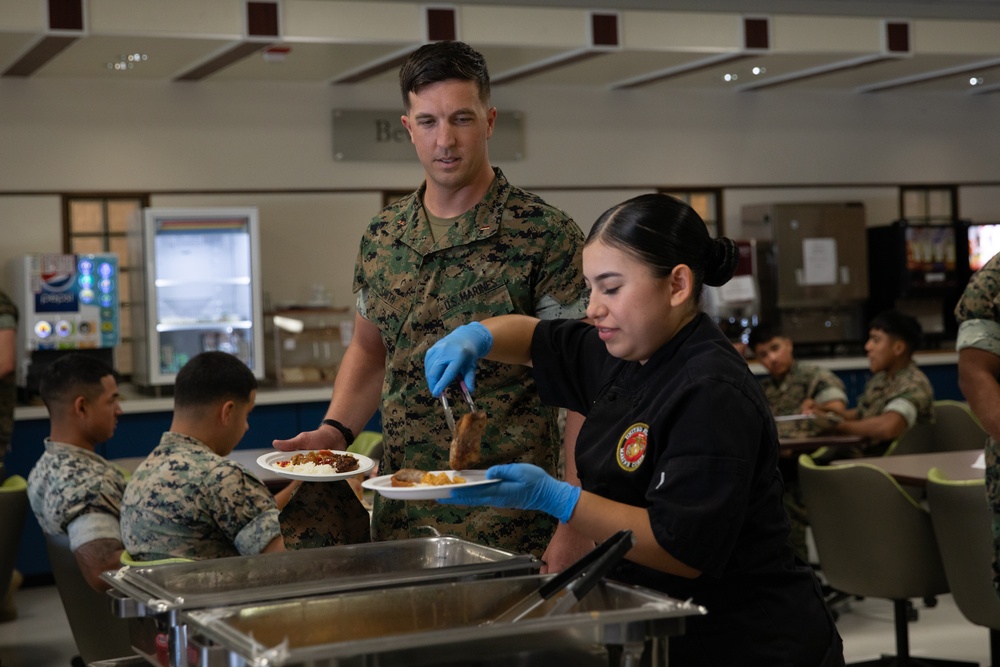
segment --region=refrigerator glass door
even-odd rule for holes
[[[146,305],[149,340],[146,364],[149,375],[147,384],[171,384],[181,367],[193,356],[204,351],[217,350],[235,355],[261,378],[263,373],[262,342],[257,334],[261,321],[258,249],[257,213],[255,209],[188,210],[146,209],[144,225],[146,257]]]

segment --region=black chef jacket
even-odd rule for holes
[[[654,537],[667,552],[703,573],[693,581],[626,561],[612,576],[622,581],[654,588],[679,599],[691,599],[709,610],[706,616],[688,618],[685,637],[670,640],[671,665],[800,665],[843,664],[843,659],[823,663],[828,650],[839,656],[841,643],[812,571],[795,563],[788,541],[789,526],[782,502],[782,481],[777,467],[778,439],[766,398],[747,365],[711,319],[701,313],[644,364],[612,358],[593,326],[577,321],[542,321],[531,340],[534,372],[542,400],[587,416],[576,443],[576,461],[582,489],[618,502],[647,508]]]

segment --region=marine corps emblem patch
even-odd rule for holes
[[[636,423],[626,430],[619,441],[616,452],[616,459],[620,467],[627,472],[635,471],[641,464],[645,457],[647,445],[648,425],[644,423]]]

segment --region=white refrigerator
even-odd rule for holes
[[[245,362],[259,379],[264,376],[264,367],[258,210],[249,208],[143,208],[130,231],[131,255],[142,259],[132,273],[133,323],[135,332],[133,382],[140,387],[159,387],[173,384],[180,368],[193,356],[203,351],[216,350],[231,353]]]

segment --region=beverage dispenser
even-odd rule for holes
[[[773,298],[780,325],[798,345],[837,346],[858,346],[865,337],[864,305],[868,295],[868,268],[865,211],[861,203],[785,203],[747,206],[742,209],[742,230],[749,237],[770,242],[774,258],[773,262],[775,290],[772,297],[764,293],[765,298]]]
[[[143,210],[130,231],[130,246],[133,256],[142,258],[139,269],[132,272],[133,322],[135,330],[146,335],[135,340],[133,382],[138,388],[155,388],[173,384],[180,368],[193,356],[204,351],[223,351],[237,356],[261,379],[264,375],[263,333],[260,276],[258,213],[256,208],[148,208]]]
[[[887,309],[894,309],[915,317],[921,324],[926,345],[935,346],[956,339],[958,326],[953,312],[970,274],[970,260],[966,236],[968,224],[957,220],[934,224],[922,221],[898,220],[888,225],[868,228],[870,295],[868,310],[869,318]]]
[[[705,286],[702,298],[703,310],[715,320],[733,344],[747,345],[750,331],[762,322],[775,319],[774,307],[773,262],[774,256],[769,242],[752,239],[736,241],[739,257],[733,278],[720,287]]]
[[[113,350],[120,342],[119,315],[119,273],[117,255],[108,254],[29,254],[12,261],[13,296],[20,313],[17,341],[17,361],[16,376],[22,399],[26,401],[37,394],[39,374],[55,359],[69,352],[80,352],[98,357],[114,367]]]

